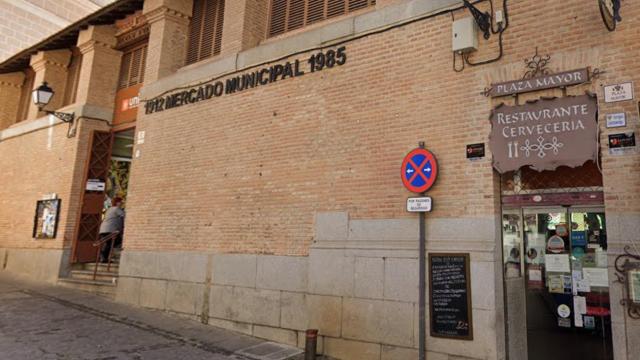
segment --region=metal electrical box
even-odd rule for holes
[[[468,17],[454,21],[452,27],[452,50],[455,52],[468,52],[477,50],[478,42],[477,26],[473,17]]]

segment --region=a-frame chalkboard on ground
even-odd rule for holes
[[[468,253],[430,253],[428,258],[429,270],[430,318],[430,333],[432,337],[441,337],[465,340],[473,340],[472,308],[471,301],[470,270],[470,258]]]

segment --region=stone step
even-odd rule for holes
[[[95,267],[95,263],[83,263],[85,264],[81,264],[77,270],[81,270],[94,271]],[[117,273],[119,270],[119,264],[117,263],[111,263],[111,264],[109,268],[109,272],[113,272]],[[101,272],[107,272],[107,267],[108,267],[106,263],[98,263],[98,271]]]
[[[102,271],[98,271],[96,274],[96,280],[116,283],[118,276],[117,268],[116,271],[108,271],[110,272]],[[93,280],[94,270],[71,270],[70,274],[70,278],[74,279],[89,280]]]
[[[115,298],[116,287],[116,283],[108,281],[90,280],[67,278],[62,278],[58,279],[58,285],[83,291],[89,292],[94,294],[111,298]]]

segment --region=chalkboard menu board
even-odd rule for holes
[[[469,253],[430,253],[429,258],[429,271],[430,277],[429,282],[430,302],[430,336],[469,340],[473,339],[469,259]]]

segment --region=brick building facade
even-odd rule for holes
[[[75,21],[94,12],[113,0],[59,0],[55,1],[35,0],[2,0],[0,4],[0,60],[7,59],[16,52],[26,48],[38,42]]]
[[[597,2],[480,1],[474,6],[493,14],[499,9],[505,19],[500,26],[494,19],[488,40],[478,31],[477,51],[461,54],[452,52],[452,24],[471,15],[457,0],[342,1],[341,9],[329,2],[262,0],[258,1],[120,0],[51,38],[53,43],[30,49],[0,64],[0,256],[3,271],[54,282],[67,277],[78,263],[89,262],[97,236],[95,204],[104,201],[104,192],[87,190],[86,181],[101,178],[97,159],[106,153],[126,164],[126,228],[115,297],[119,301],[189,315],[209,324],[303,347],[305,328],[319,328],[323,353],[342,359],[417,359],[418,337],[418,216],[405,210],[408,193],[400,180],[401,159],[421,141],[438,157],[439,180],[429,193],[435,204],[426,221],[427,253],[469,253],[472,338],[468,340],[426,335],[427,359],[550,359],[537,345],[556,338],[563,358],[632,360],[640,351],[640,319],[620,302],[629,292],[616,279],[615,258],[640,246],[637,236],[640,222],[640,156],[635,147],[612,149],[609,135],[639,133],[638,99],[605,102],[605,86],[640,81],[637,46],[640,5],[623,2],[623,20],[613,32],[605,29]],[[567,98],[589,93],[597,98],[598,141],[589,138],[599,150],[595,160],[573,169],[564,167],[541,173],[525,168],[501,174],[493,167],[490,116],[500,105],[521,106],[550,97]],[[492,98],[491,85],[521,79],[531,69],[522,60],[533,58],[540,76],[587,68],[589,81]],[[62,202],[55,239],[33,239],[34,203],[54,193]],[[553,288],[552,281],[576,282],[583,277],[568,280],[550,270],[552,257],[566,255],[572,270],[588,268],[593,292]],[[29,101],[30,91],[45,80],[57,92],[48,108],[75,113],[76,121],[69,125],[45,114]],[[114,154],[115,145],[99,151],[100,134],[131,134],[128,145],[130,157]],[[572,302],[568,329],[565,316],[553,314],[566,297],[587,300],[584,316]],[[486,144],[487,155],[471,162],[466,155],[466,144]],[[558,255],[545,244],[549,231],[570,245]],[[539,310],[552,305],[553,328],[534,322]],[[625,113],[625,127],[607,127],[607,115]],[[573,347],[566,334],[579,334],[595,344]],[[581,231],[587,239],[580,255],[577,249]],[[535,261],[537,251],[546,253],[547,263]],[[594,277],[604,273],[606,285]],[[543,236],[542,248],[533,246]]]

